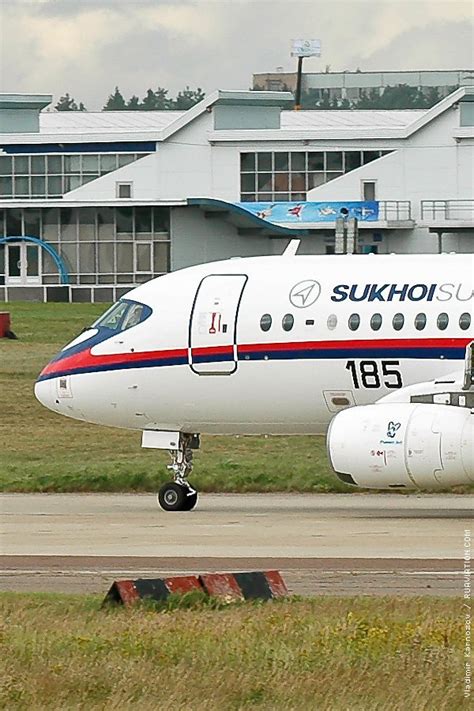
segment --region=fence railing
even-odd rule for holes
[[[400,221],[411,220],[411,201],[405,201],[390,200],[386,201],[379,201],[379,219],[389,221]]]
[[[421,220],[433,220],[437,219],[446,220],[463,220],[474,221],[474,199],[466,199],[464,200],[421,200]]]

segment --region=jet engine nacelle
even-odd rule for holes
[[[332,421],[327,436],[328,453],[335,472],[342,481],[363,487],[376,488],[439,488],[474,482],[474,412],[467,408],[434,404],[394,403],[353,407],[338,413]]]

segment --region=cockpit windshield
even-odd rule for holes
[[[121,300],[115,304],[102,316],[92,325],[92,328],[103,328],[117,332],[121,332],[139,324],[149,317],[152,312],[151,308],[144,304],[127,300]]]

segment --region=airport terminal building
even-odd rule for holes
[[[474,89],[463,86],[428,110],[292,111],[293,96],[285,92],[217,91],[186,112],[50,112],[51,95],[0,94],[0,300],[113,301],[138,283],[180,267],[228,257],[280,253],[292,235],[302,237],[300,253],[324,254],[334,252],[336,204],[350,202],[376,205],[376,219],[360,222],[357,249],[362,252],[397,253],[450,251],[473,252],[474,239]],[[305,209],[310,202],[323,207],[319,213]],[[285,209],[272,216],[275,204]]]

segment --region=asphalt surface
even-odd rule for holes
[[[114,494],[3,495],[0,499],[0,590],[78,592],[105,593],[114,579],[162,576],[168,573],[280,569],[291,591],[302,595],[335,594],[462,595],[463,541],[465,529],[472,529],[473,496],[360,494],[336,495],[285,494],[201,495],[196,509],[192,512],[166,513],[159,508],[152,494],[128,495]]]

